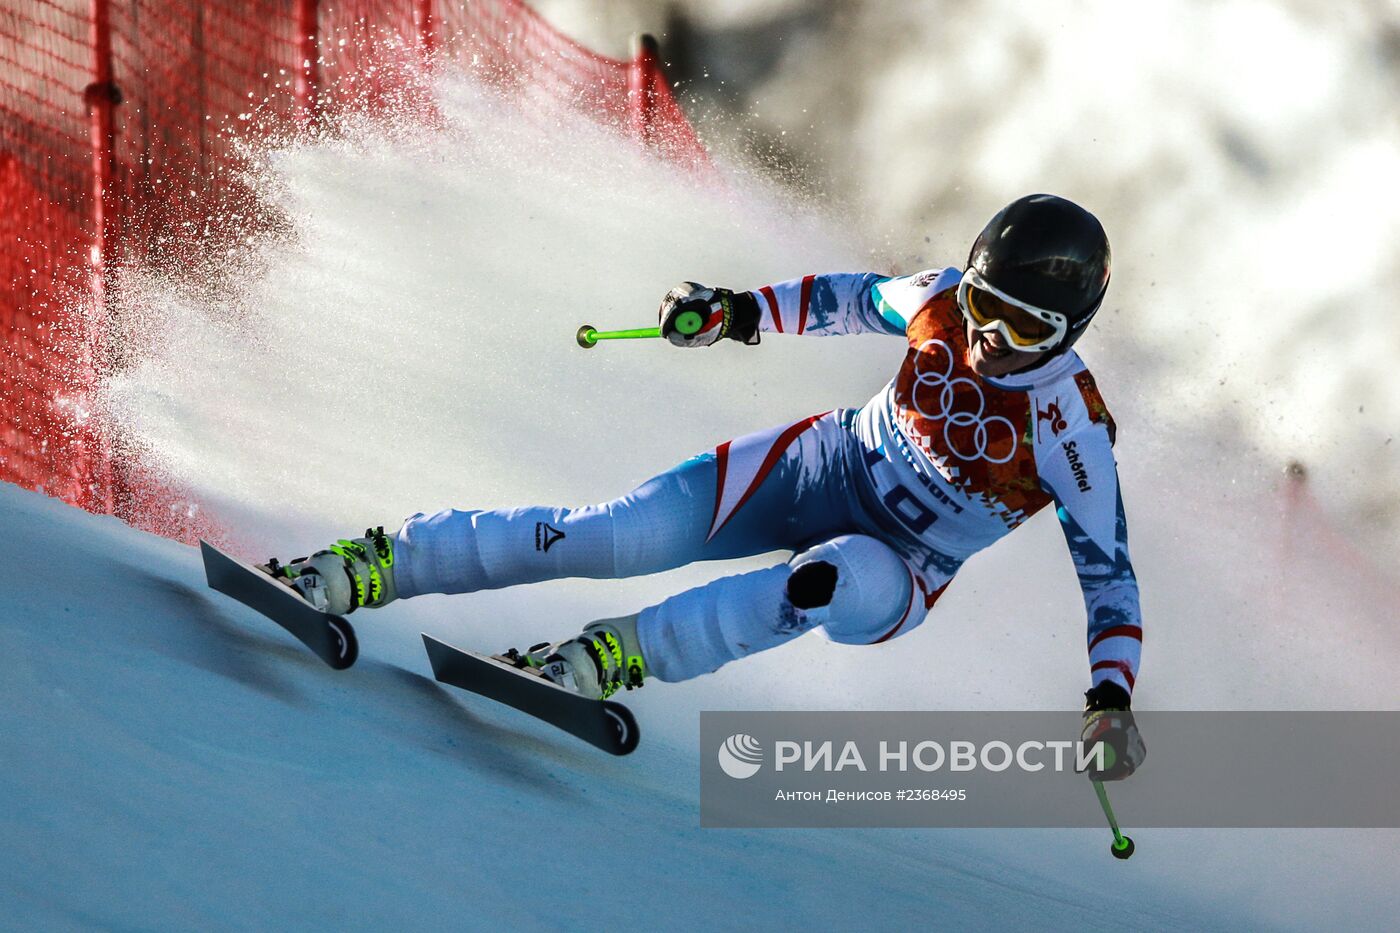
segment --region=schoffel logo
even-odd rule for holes
[[[1077,441],[1065,441],[1062,445],[1075,480],[1080,491],[1086,492],[1092,489],[1088,479],[1087,472],[1077,451]]]
[[[761,744],[752,736],[740,733],[732,735],[723,742],[718,752],[718,760],[722,769],[729,777],[742,780],[751,777],[759,771],[762,764],[763,754]]]

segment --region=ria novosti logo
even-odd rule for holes
[[[762,746],[753,736],[741,733],[729,736],[722,744],[718,752],[718,761],[725,774],[734,779],[747,779],[757,773],[761,768],[763,757]]]
[[[779,740],[774,742],[773,772],[836,773],[848,770],[906,773],[910,771],[959,773],[981,770],[996,774],[1013,768],[1032,773],[1048,769],[1057,772],[1103,771],[1112,748],[1105,743],[1067,740],[1024,741],[1014,746],[998,739],[981,743],[965,740],[911,742],[907,740],[880,740],[877,748],[871,748],[874,739],[845,741]],[[734,733],[722,742],[717,757],[722,770],[731,778],[743,780],[754,776],[764,764],[764,745],[746,733]]]

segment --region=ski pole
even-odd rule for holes
[[[1102,781],[1092,781],[1099,801],[1114,835],[1114,840],[1111,844],[1111,853],[1116,859],[1125,860],[1131,857],[1135,850],[1135,846],[1131,838],[1121,833]]]
[[[656,327],[610,331],[598,331],[591,325],[585,324],[580,327],[576,335],[578,345],[586,349],[594,347],[599,340],[653,338],[661,336],[660,328]],[[678,332],[688,336],[699,332],[704,324],[704,317],[696,311],[685,311],[676,318],[675,327]]]
[[[605,331],[598,331],[593,326],[585,324],[579,328],[576,337],[578,344],[585,349],[594,347],[599,340],[652,338],[660,337],[660,327],[643,328],[627,330]]]

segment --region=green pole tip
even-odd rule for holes
[[[590,325],[585,324],[580,327],[576,335],[576,339],[579,346],[586,349],[594,347],[597,342],[597,332],[595,328]]]

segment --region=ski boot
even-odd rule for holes
[[[596,621],[587,625],[580,636],[557,643],[542,643],[523,653],[513,649],[497,657],[518,667],[531,670],[552,682],[591,699],[607,699],[622,687],[629,690],[643,686],[645,667],[637,636],[637,615]]]
[[[274,558],[259,568],[289,585],[318,610],[335,615],[345,615],[361,607],[380,608],[397,598],[393,572],[393,542],[381,526],[366,530],[364,537],[351,540],[341,540],[326,549],[284,564]]]

